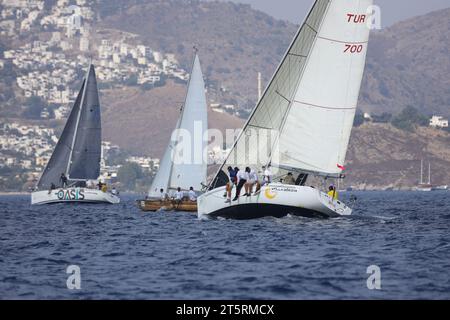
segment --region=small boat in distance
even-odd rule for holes
[[[421,161],[421,165],[420,180],[419,184],[416,188],[415,190],[417,191],[426,192],[430,192],[434,190],[434,189],[431,183],[431,163],[429,163],[428,170],[428,182],[426,183],[424,182],[423,161],[422,159]]]
[[[205,154],[207,146],[207,142],[204,137],[208,129],[207,116],[207,106],[205,92],[205,86],[199,58],[196,49],[192,65],[192,71],[189,80],[185,101],[178,121],[174,133],[161,161],[159,169],[153,181],[146,200],[137,200],[137,205],[141,210],[154,212],[159,210],[176,211],[197,212],[197,202],[190,200],[187,193],[192,187],[197,196],[200,193],[207,178],[207,165]],[[191,150],[182,149],[187,146],[179,142],[180,138],[185,139],[179,135],[183,131],[190,134],[190,144],[187,148]],[[185,196],[180,200],[174,200],[172,195],[176,192],[179,187]],[[190,156],[190,159],[177,159],[177,155],[187,152]]]
[[[36,189],[31,195],[31,204],[44,204],[70,202],[95,203],[105,203],[116,204],[120,202],[120,197],[104,190],[87,188],[87,181],[92,180],[97,180],[100,174],[101,146],[101,115],[97,84],[94,66],[90,64],[87,73],[62,133],[50,159],[45,168],[37,184]]]
[[[314,177],[326,183],[331,179],[339,179],[343,177],[344,165],[364,71],[370,30],[368,23],[372,0],[316,0],[304,23],[300,28],[264,93],[254,109],[227,158],[209,186],[209,191],[198,198],[198,218],[220,216],[225,218],[244,219],[258,218],[267,216],[282,217],[289,214],[310,217],[335,217],[351,215],[352,209],[336,198],[336,193],[332,191],[330,196],[325,190],[305,185],[308,177]],[[224,198],[226,186],[229,181],[226,171],[228,167],[264,172],[270,166],[272,179],[265,179],[266,184],[257,191],[235,196],[233,200]],[[294,186],[277,181],[293,174],[298,175]],[[269,143],[265,137],[275,137]],[[256,141],[260,136],[263,141]]]

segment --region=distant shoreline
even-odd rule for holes
[[[30,195],[30,193],[28,192],[0,192],[0,196],[13,195]]]

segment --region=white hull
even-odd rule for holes
[[[57,189],[50,191],[36,191],[31,194],[31,201],[32,205],[36,205],[56,203],[71,203],[75,202],[84,203],[103,203],[116,204],[120,203],[120,198],[117,196],[107,192],[104,192],[100,190],[83,188],[68,188],[66,189]]]
[[[261,193],[247,197],[240,196],[239,200],[230,203],[226,203],[223,196],[225,192],[225,187],[215,189],[204,194],[198,198],[198,218],[206,216],[214,217],[218,216],[239,219],[248,219],[269,216],[281,217],[289,214],[301,216],[330,218],[351,215],[352,210],[340,201],[331,199],[328,195],[314,188],[302,186],[297,186],[278,184],[272,184],[261,188]],[[233,190],[233,197],[236,191]]]
[[[431,187],[417,187],[415,190],[419,192],[429,192],[433,191],[433,188]]]

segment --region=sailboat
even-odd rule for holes
[[[424,164],[422,159],[421,161],[421,167],[420,178],[420,182],[416,189],[418,191],[429,192],[433,191],[433,187],[431,183],[431,163],[429,163],[428,170],[428,181],[426,184],[424,181],[424,173],[423,166]]]
[[[247,219],[268,216],[282,217],[289,214],[311,217],[335,217],[351,215],[352,211],[346,204],[318,188],[306,186],[307,178],[313,176],[324,180],[342,178],[345,169],[344,165],[364,70],[370,30],[369,25],[371,0],[316,0],[313,5],[304,23],[299,29],[264,93],[251,114],[228,156],[209,186],[209,191],[198,198],[198,218],[219,216],[237,219]],[[224,170],[229,167],[243,169],[250,166],[256,173],[271,165],[273,177],[258,191],[247,196],[235,197],[234,201],[225,200],[224,195],[229,179]],[[284,184],[277,179],[285,177],[288,173],[299,174],[294,185]],[[273,137],[256,147],[252,142],[264,136]]]
[[[101,115],[97,84],[94,67],[91,63],[80,90],[56,147],[37,184],[36,191],[31,194],[31,204],[45,204],[67,202],[105,203],[116,204],[120,202],[119,197],[104,190],[91,189],[86,187],[87,180],[97,180],[100,174],[101,142]],[[63,182],[62,177],[63,175],[67,180]]]
[[[202,190],[207,178],[207,163],[205,155],[207,145],[207,141],[205,135],[208,129],[207,116],[207,108],[204,81],[199,58],[196,49],[184,104],[181,110],[180,116],[170,142],[165,152],[161,162],[160,167],[152,183],[146,200],[138,200],[137,204],[140,209],[144,211],[157,211],[161,209],[193,212],[197,212],[197,202],[186,199],[180,201],[176,201],[170,198],[170,194],[176,192],[179,187],[186,196],[192,187],[197,196]],[[185,160],[181,154],[185,154],[189,155]],[[161,190],[163,190],[163,195],[167,195],[167,198],[162,197]],[[191,142],[186,145],[186,137]]]

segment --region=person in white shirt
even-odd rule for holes
[[[248,179],[249,179],[248,175],[247,170],[243,171],[244,170],[239,170],[237,174],[237,181],[238,181],[235,198],[234,197],[233,201],[237,201],[238,200],[242,189],[245,185],[246,184]]]
[[[269,164],[267,167],[265,166],[262,167],[263,171],[263,185],[268,184],[270,184],[272,181],[272,176],[271,167]]]
[[[256,172],[253,170],[249,168],[247,168],[248,180],[245,186],[245,188],[246,194],[243,196],[251,196],[253,189],[253,188],[256,184],[256,189],[255,193],[256,195],[259,191],[261,186],[258,180],[258,176]]]
[[[189,200],[192,202],[196,202],[197,200],[197,196],[195,192],[193,187],[190,187],[189,194],[188,192]]]
[[[177,191],[175,194],[175,201],[180,202],[183,200],[184,196],[184,192],[180,190],[182,189],[179,187],[178,186]]]
[[[164,189],[161,188],[160,191],[160,200],[162,201],[166,201],[168,197],[167,193],[164,192]]]

